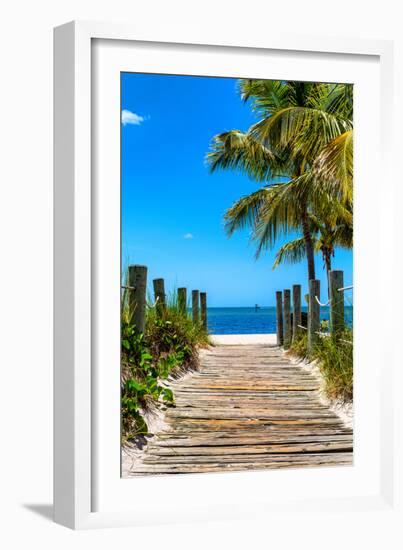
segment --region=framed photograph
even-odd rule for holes
[[[212,38],[199,45],[186,36],[148,37],[125,25],[74,22],[55,28],[55,521],[72,528],[82,528],[255,517],[283,511],[292,514],[307,502],[313,514],[321,509],[394,512],[393,389],[394,347],[385,346],[397,316],[387,294],[397,283],[393,269],[382,268],[394,249],[394,182],[379,188],[379,181],[387,181],[392,149],[392,44],[384,41],[343,40],[279,35],[252,42],[225,43]]]

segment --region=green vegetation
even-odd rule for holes
[[[248,227],[252,230],[252,238],[257,244],[257,257],[264,250],[274,248],[277,239],[291,233],[300,232],[301,237],[284,246],[278,253],[274,267],[283,261],[294,262],[307,258],[308,280],[315,279],[315,267],[314,252],[321,250],[327,271],[331,267],[330,262],[335,246],[352,247],[352,214],[353,126],[352,121],[353,105],[351,85],[285,81],[241,80],[239,85],[241,98],[249,103],[260,120],[246,132],[234,130],[217,135],[213,139],[207,162],[212,172],[218,169],[238,169],[263,185],[257,191],[241,198],[227,210],[225,217],[227,233],[231,236],[236,230]]]
[[[305,358],[311,361],[316,361],[325,383],[325,391],[328,397],[337,399],[343,402],[351,401],[353,397],[353,331],[347,328],[343,333],[339,334],[337,338],[325,333],[320,338],[311,355],[308,354],[307,345],[307,335],[305,331],[290,347],[288,352],[301,358]]]
[[[163,310],[157,312],[155,307],[147,306],[145,334],[137,332],[131,321],[128,306],[128,291],[124,291],[122,302],[121,329],[121,379],[122,435],[124,440],[149,433],[145,417],[146,412],[163,408],[174,403],[174,396],[167,383],[168,377],[177,377],[190,370],[197,368],[198,361],[197,348],[208,344],[208,334],[201,324],[195,325],[186,313],[181,313],[175,299],[170,299]]]

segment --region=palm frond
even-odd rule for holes
[[[335,246],[351,248],[353,240],[352,182],[353,160],[352,120],[353,108],[353,86],[347,84],[287,81],[276,81],[241,79],[239,83],[239,90],[242,100],[249,103],[260,120],[246,132],[235,130],[217,135],[213,140],[206,160],[211,172],[221,169],[232,169],[241,171],[256,181],[269,183],[255,192],[238,200],[225,214],[225,229],[230,236],[234,231],[248,227],[252,230],[252,240],[257,244],[256,257],[264,250],[274,246],[278,238],[301,230],[301,225],[308,217],[314,249],[324,255],[332,253]],[[299,261],[304,257],[306,242],[301,238],[287,243],[278,251],[274,267],[283,262]],[[286,183],[272,183],[277,175],[284,175],[290,180]],[[308,245],[309,258],[312,265],[312,251]]]
[[[261,116],[270,116],[279,110],[291,104],[296,104],[295,94],[293,89],[287,82],[275,80],[261,80],[241,79],[239,82],[239,90],[241,98],[244,102],[251,101],[252,109]]]
[[[336,246],[347,249],[353,249],[353,229],[352,225],[343,224],[336,227],[334,231],[334,241]]]
[[[334,138],[323,147],[313,164],[313,173],[315,178],[323,185],[333,192],[336,191],[338,196],[345,201],[352,202],[353,186],[353,130],[351,129]]]
[[[353,111],[353,88],[351,84],[342,84],[316,83],[311,89],[309,97],[306,98],[305,106],[315,109],[318,109],[348,121],[352,121]]]
[[[298,263],[303,260],[306,256],[306,252],[305,241],[303,237],[301,237],[289,242],[282,246],[278,251],[276,255],[275,261],[272,267],[274,269],[281,264],[293,264]],[[314,244],[317,240],[313,237]]]
[[[267,199],[269,191],[265,186],[257,191],[241,198],[228,209],[224,216],[225,222],[225,230],[230,237],[235,231],[250,226],[254,231],[262,207],[265,203]]]
[[[284,161],[268,147],[264,146],[249,133],[244,133],[238,130],[231,130],[231,131],[216,135],[213,139],[208,153],[206,157],[206,162],[212,173],[220,169],[237,169],[258,181],[265,181],[273,177],[285,168]]]
[[[309,163],[313,161],[324,146],[341,134],[351,129],[351,121],[341,119],[333,114],[317,109],[295,106],[290,106],[279,111],[271,117],[264,118],[253,126],[250,131],[253,137],[264,145],[273,149],[279,148],[290,147],[292,157],[301,156]]]
[[[256,258],[258,258],[263,250],[272,248],[279,237],[287,235],[290,231],[294,231],[300,229],[301,217],[301,212],[304,207],[303,202],[295,199],[295,190],[298,184],[295,180],[287,183],[277,184],[269,187],[265,200],[260,207],[253,234],[252,239],[257,243]]]

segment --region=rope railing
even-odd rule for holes
[[[330,334],[328,333],[323,332],[319,331],[316,331],[315,333],[321,336],[330,336]],[[298,328],[308,331],[308,328],[303,326],[304,325],[298,325]]]
[[[317,303],[321,306],[325,307],[329,305],[330,304],[330,300],[329,300],[325,303],[321,303],[318,297],[315,294],[315,299]]]
[[[333,270],[328,273],[329,299],[325,302],[320,301],[320,280],[309,280],[309,293],[307,297],[309,305],[307,327],[302,324],[302,316],[307,314],[302,312],[300,299],[301,291],[301,285],[293,285],[293,308],[290,303],[290,290],[276,291],[277,343],[287,349],[301,330],[308,332],[308,350],[312,350],[320,337],[325,337],[331,334],[338,334],[341,342],[352,343],[341,338],[345,329],[345,312],[344,291],[353,290],[353,285],[343,285],[343,271]],[[330,332],[324,332],[321,320],[320,308],[330,306]]]
[[[152,309],[156,308],[156,307],[158,303],[160,298],[158,295],[155,299],[154,304],[150,304],[147,302],[146,301],[146,306],[148,309]]]
[[[320,306],[325,307],[326,307],[330,305],[331,301],[329,299],[326,303],[322,303],[319,299],[318,296],[315,295],[315,299]],[[338,292],[340,292],[353,289],[353,285],[349,285],[349,286],[342,287],[337,289]]]
[[[121,285],[121,289],[130,290],[136,290],[136,287],[134,286]]]

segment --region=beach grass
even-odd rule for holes
[[[351,402],[353,398],[353,329],[347,329],[336,336],[329,334],[322,335],[311,353],[308,352],[307,343],[307,334],[303,333],[292,344],[288,352],[309,361],[314,361],[319,370],[324,382],[324,387],[327,397],[344,402]]]

